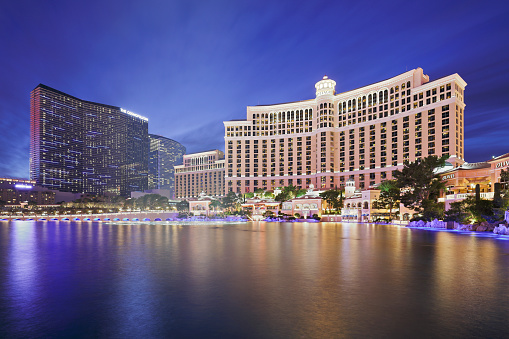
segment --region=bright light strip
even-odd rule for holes
[[[33,187],[32,185],[22,184],[15,184],[15,188],[24,189],[32,189]]]
[[[132,116],[148,122],[148,118],[142,116],[134,113],[130,111],[126,110],[122,108],[120,108],[120,110],[121,112]]]

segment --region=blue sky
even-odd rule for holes
[[[191,152],[224,147],[223,120],[246,118],[247,105],[270,104],[314,98],[314,84],[325,74],[337,82],[336,90],[342,92],[385,79],[417,67],[422,67],[431,80],[457,72],[468,83],[465,93],[465,157],[468,162],[482,161],[492,156],[509,152],[509,115],[507,99],[509,90],[509,2],[453,1],[394,1],[390,2],[338,1],[128,1],[1,1],[0,11],[0,176],[28,177],[29,121],[29,94],[40,82],[82,99],[123,107],[149,118],[149,132],[172,138],[182,143]]]

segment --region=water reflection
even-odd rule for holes
[[[507,328],[504,316],[509,295],[506,286],[508,278],[509,243],[490,237],[476,237],[448,232],[432,232],[388,226],[326,223],[271,223],[178,225],[169,223],[102,223],[15,222],[0,224],[0,320],[0,337],[62,336],[67,337],[314,337],[416,336],[504,336]]]

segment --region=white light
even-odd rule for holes
[[[126,110],[122,108],[120,108],[121,112],[135,117],[148,122],[148,118],[142,116],[127,110]]]
[[[33,187],[32,185],[20,184],[15,184],[15,187],[21,189],[32,189]]]

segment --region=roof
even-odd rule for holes
[[[60,91],[48,86],[43,84],[40,84],[33,89],[42,88],[48,90],[67,96],[80,101],[106,107],[118,110],[120,110],[120,107],[116,106],[99,103],[90,101],[84,100],[68,94],[64,92]]]
[[[313,99],[306,99],[308,100],[303,100],[287,102],[272,104],[257,105],[251,106],[253,107],[270,106],[282,105],[287,104],[297,103],[301,102],[305,102],[315,100]]]
[[[459,170],[467,170],[486,169],[491,168],[491,165],[487,162],[485,162],[469,163],[466,162],[460,166],[451,169],[446,171],[437,173],[437,174],[441,175]]]
[[[488,162],[498,161],[499,160],[506,157],[509,157],[509,153],[505,153],[505,154],[495,157],[487,161]]]

